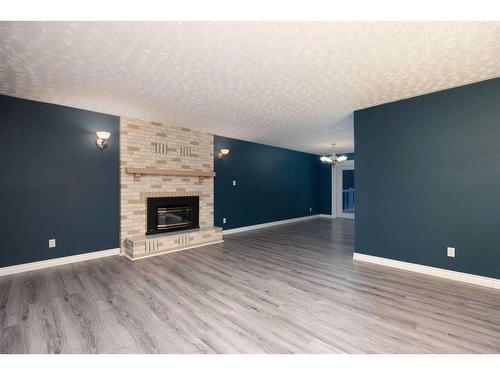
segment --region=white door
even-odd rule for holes
[[[332,174],[332,212],[334,217],[350,218],[354,219],[355,205],[355,190],[354,167],[354,161],[347,161],[333,167]]]

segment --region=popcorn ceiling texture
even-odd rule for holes
[[[353,152],[353,110],[494,77],[500,76],[500,22],[0,22],[0,93],[123,116],[163,122],[177,126],[185,126],[229,137],[320,154],[330,152],[330,143],[335,141],[339,152]]]
[[[153,168],[193,171],[213,171],[213,135],[196,130],[175,127],[159,123],[125,118],[121,118],[120,125],[121,232],[121,241],[122,253],[126,252],[133,258],[169,251],[200,244],[222,240],[222,230],[213,226],[214,204],[213,177],[190,177],[155,175],[142,175],[138,177],[124,172],[126,167]],[[187,235],[182,233],[178,234],[169,233],[164,235],[144,236],[147,229],[146,214],[146,199],[150,197],[171,196],[190,196],[199,195],[199,231],[190,231]]]

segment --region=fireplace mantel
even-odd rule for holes
[[[216,172],[210,171],[204,171],[182,170],[154,168],[126,167],[124,171],[128,174],[132,174],[136,176],[145,175],[163,175],[178,176],[201,177],[214,177]]]

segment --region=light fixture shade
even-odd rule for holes
[[[347,156],[343,155],[337,157],[337,162],[343,162],[347,160]]]
[[[111,133],[110,132],[102,131],[98,131],[97,130],[96,135],[98,138],[106,140],[110,138]]]

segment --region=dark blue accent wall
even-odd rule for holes
[[[320,172],[320,213],[330,215],[332,214],[331,210],[332,206],[332,166],[329,164],[321,163]],[[354,160],[356,154],[351,153],[338,154],[341,155],[346,155],[348,158],[348,160]]]
[[[4,96],[0,96],[0,170],[2,175],[0,185],[0,244],[0,267],[119,247],[119,117],[111,116],[78,109]],[[98,129],[112,132],[108,148],[102,152],[95,145],[95,133]],[[56,238],[56,248],[48,248],[49,238]]]
[[[332,209],[332,166],[329,164],[321,163],[320,168],[320,189],[319,193],[320,203],[320,214],[332,215],[331,207]]]
[[[355,251],[361,253],[496,278],[500,278],[500,79],[494,79],[358,111],[354,113],[356,160],[356,188]],[[456,258],[446,257],[446,246],[456,247]]]
[[[221,148],[230,148],[230,154],[222,160],[215,158],[215,170],[216,174],[214,187],[215,225],[228,229],[294,218],[315,214],[319,214],[319,197],[320,163],[318,156],[311,154],[218,136],[214,136],[214,155]],[[223,217],[227,218],[227,223],[223,224]],[[232,185],[232,180],[236,180],[236,186]]]

